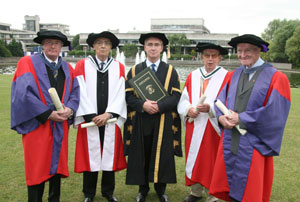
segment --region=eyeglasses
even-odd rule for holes
[[[203,57],[209,59],[210,58],[215,59],[220,56],[218,55],[220,54],[203,54]]]
[[[159,43],[146,43],[146,46],[149,47],[159,47],[163,44]]]
[[[96,41],[93,43],[99,45],[103,45],[107,46],[111,45],[111,42],[110,41],[106,41],[98,40],[100,41]]]

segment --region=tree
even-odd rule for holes
[[[287,40],[285,50],[286,54],[289,58],[289,62],[290,62],[295,65],[299,67],[300,65],[300,26],[298,26],[291,37]]]
[[[170,48],[171,53],[180,54],[181,52],[181,47],[185,45],[189,45],[190,43],[190,42],[187,38],[185,34],[171,34],[173,35],[169,36],[169,41],[171,49]]]
[[[5,44],[4,41],[0,40],[0,57],[11,57],[12,56],[10,51],[7,49]]]
[[[285,52],[286,42],[293,34],[297,26],[300,26],[300,21],[298,20],[284,20],[279,23],[276,21],[274,21],[274,24],[279,24],[279,27],[273,29],[274,33],[273,34],[269,36],[272,40],[270,41],[269,52],[268,57],[269,55],[269,60],[273,62],[287,62],[289,61],[288,57]]]
[[[24,53],[21,42],[17,42],[14,38],[8,45],[7,47],[11,53],[13,57],[14,56],[20,57],[24,56]]]
[[[122,51],[123,51],[125,56],[128,57],[134,58],[135,57],[138,50],[136,45],[134,44],[125,44],[124,46],[119,49]]]
[[[72,49],[75,50],[83,50],[83,46],[81,46],[79,42],[80,36],[78,33],[77,36],[76,34],[72,40]]]
[[[192,49],[191,54],[191,56],[196,56],[197,54],[196,50],[194,49]]]
[[[281,25],[286,24],[287,20],[285,18],[282,22],[280,19],[276,19],[274,20],[270,22],[269,22],[268,26],[264,31],[262,34],[262,38],[267,41],[272,41],[274,37],[274,34],[277,29],[279,29],[279,28]]]

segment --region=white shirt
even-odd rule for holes
[[[250,66],[252,67],[250,68],[259,66],[263,65],[264,61],[265,60],[262,60],[259,56],[259,58],[254,65]],[[254,72],[250,73],[249,76],[249,82],[253,76],[256,72],[255,70]],[[249,67],[246,66],[247,70]]]
[[[155,64],[155,67],[154,68],[156,72],[160,63],[160,59],[158,60],[154,63],[150,62],[147,58],[146,62],[146,66],[149,67],[151,67],[152,64]]]
[[[53,61],[47,57],[45,53],[43,51],[43,54],[48,62],[53,63],[51,62],[55,62],[57,65],[58,61],[58,56],[55,61]]]
[[[101,61],[96,55],[95,59],[96,58],[98,64],[101,65],[99,64],[104,63],[104,67],[102,68],[104,68],[108,61],[108,59],[107,57],[105,61]]]

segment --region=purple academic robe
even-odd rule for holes
[[[210,189],[210,193],[224,200],[230,201],[230,197],[240,201],[268,201],[270,197],[273,174],[273,161],[272,156],[279,156],[283,134],[291,103],[289,82],[285,74],[273,68],[271,64],[265,63],[263,69],[256,80],[245,111],[239,114],[239,118],[245,125],[247,129],[247,133],[243,136],[241,136],[237,155],[234,155],[231,150],[231,138],[232,130],[226,129],[223,130],[222,138],[217,157],[212,183]],[[238,84],[243,68],[239,67],[233,72],[231,80],[223,89],[218,98],[226,105],[228,109],[234,110],[237,88]],[[217,117],[221,116],[222,112],[215,106]],[[257,170],[262,171],[261,175],[255,174]]]
[[[47,89],[51,88],[45,64],[40,55],[22,57],[17,65],[17,68],[12,82],[11,105],[11,128],[22,135],[25,160],[25,173],[27,185],[35,185],[45,181],[55,174],[61,174],[64,178],[69,175],[67,162],[68,158],[68,129],[73,120],[68,120],[61,122],[55,122],[48,120],[42,125],[36,118],[36,117],[50,109],[54,110],[54,106]],[[61,66],[65,75],[65,82],[62,99],[62,103],[67,107],[71,108],[76,111],[79,104],[79,86],[77,80],[74,75],[73,68],[68,63],[63,61]]]

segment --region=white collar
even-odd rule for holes
[[[107,57],[105,61],[101,61],[97,56],[96,54],[95,57],[97,61],[98,64],[104,63],[104,65],[107,63],[108,59]]]
[[[264,60],[262,60],[259,56],[259,58],[254,65],[251,66],[251,68],[254,67],[260,66],[264,64]],[[250,68],[249,67],[246,66],[246,68]]]
[[[53,63],[51,62],[55,62],[57,65],[58,61],[58,56],[55,61],[52,60],[48,58],[44,52],[43,53],[43,54],[48,62]]]
[[[147,59],[146,60],[146,66],[149,67],[153,64],[157,65],[155,67],[156,72],[160,63],[160,59],[158,59],[155,63],[151,62]]]
[[[199,68],[201,75],[201,76],[204,80],[206,79],[210,79],[216,72],[222,68],[221,66],[216,66],[216,68],[212,71],[210,73],[206,73],[208,72],[206,71],[204,66]]]

